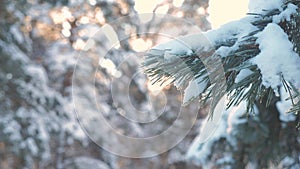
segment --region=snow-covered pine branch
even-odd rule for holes
[[[297,113],[300,109],[299,107],[300,103],[295,100],[300,96],[296,94],[300,86],[300,80],[298,76],[300,74],[299,39],[299,32],[295,31],[300,22],[299,17],[298,1],[285,1],[273,0],[272,2],[258,1],[249,4],[250,9],[248,16],[237,21],[231,22],[222,26],[218,29],[209,31],[202,34],[194,34],[180,37],[169,42],[156,46],[147,53],[143,65],[148,75],[154,83],[158,82],[163,83],[172,78],[176,86],[181,89],[185,89],[184,105],[200,95],[204,101],[213,96],[211,93],[213,85],[209,78],[204,61],[212,57],[221,57],[226,79],[227,91],[229,98],[228,106],[237,105],[243,101],[247,101],[247,112],[252,113],[255,102],[267,98],[266,107],[280,95],[279,89],[284,86],[284,80],[289,87],[287,89],[294,93],[291,97],[293,105],[291,110]],[[198,84],[198,89],[191,92],[195,88],[195,84]]]
[[[300,35],[299,31],[300,23],[299,0],[250,0],[249,9],[249,15],[241,20],[229,23],[217,29],[201,34],[196,34],[178,38],[170,42],[156,46],[146,54],[144,64],[148,76],[155,82],[165,83],[165,79],[172,79],[179,88],[184,90],[184,103],[187,104],[190,100],[199,97],[201,101],[216,97],[211,93],[215,84],[210,81],[205,63],[206,59],[213,57],[220,57],[225,74],[227,102],[227,110],[223,114],[217,126],[211,130],[206,130],[208,121],[203,124],[199,134],[187,153],[187,158],[203,168],[299,168],[300,164],[299,148],[299,131],[295,127],[300,118],[300,104],[299,100],[300,78]],[[203,135],[208,135],[214,132],[210,140],[203,141]],[[253,113],[256,115],[248,117],[244,112]],[[210,42],[211,47],[207,48],[207,43],[202,42]],[[219,110],[213,113],[219,115]],[[193,36],[193,41],[188,39]],[[214,76],[220,78],[222,76]]]

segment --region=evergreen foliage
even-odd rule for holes
[[[274,93],[278,93],[280,88],[274,89],[263,85],[261,72],[257,66],[249,61],[260,53],[259,45],[257,43],[257,39],[256,35],[262,31],[268,24],[273,22],[273,17],[281,13],[280,9],[275,9],[266,11],[261,14],[257,13],[248,13],[248,15],[252,15],[254,19],[250,22],[258,29],[239,39],[237,35],[230,36],[227,38],[216,41],[214,50],[206,50],[202,47],[200,47],[190,55],[174,55],[175,59],[166,61],[164,57],[164,51],[152,50],[146,54],[145,60],[143,64],[146,74],[152,79],[153,83],[160,83],[169,82],[169,79],[174,79],[170,83],[175,82],[181,87],[186,87],[187,82],[194,78],[195,79],[201,77],[207,84],[204,91],[201,95],[201,101],[206,101],[212,97],[212,92],[215,84],[209,83],[209,76],[207,72],[205,64],[202,64],[215,57],[222,57],[222,65],[224,68],[226,80],[227,92],[230,100],[227,107],[235,106],[239,105],[242,101],[247,101],[247,113],[252,115],[254,106],[257,101],[262,102],[263,99],[266,99],[265,106],[268,107],[274,100],[278,100],[278,96]],[[298,26],[300,22],[300,15],[299,12],[292,14],[290,21],[284,20],[277,24],[285,31],[294,46],[294,50],[299,56],[299,44],[300,46]],[[290,94],[290,99],[293,105],[294,106],[289,111],[299,116],[299,91],[292,83],[285,80],[282,74],[282,85]],[[237,48],[232,50],[225,56],[214,56],[218,53],[211,52],[216,51],[222,47],[232,47],[234,46],[238,46]],[[236,83],[235,81],[238,74],[244,69],[248,69],[252,71],[247,77]],[[284,11],[289,4],[297,5],[299,1],[286,1],[282,7]],[[215,77],[217,78],[222,78],[222,75]],[[218,64],[215,69],[219,69]],[[220,79],[216,81],[221,81]]]
[[[179,54],[174,53],[171,59],[166,59],[166,53],[170,54],[172,49],[179,46],[169,46],[168,49],[164,49],[159,46],[149,51],[146,55],[143,64],[146,73],[154,83],[164,83],[173,82],[181,89],[187,88],[189,81],[196,79],[200,79],[199,86],[205,87],[203,92],[199,95],[200,102],[206,102],[212,99],[219,100],[222,95],[227,95],[228,100],[227,107],[228,110],[224,113],[218,128],[209,141],[202,143],[196,138],[188,154],[188,158],[205,168],[280,168],[300,168],[299,155],[300,150],[299,143],[299,135],[300,105],[299,85],[293,80],[287,80],[287,74],[293,72],[280,72],[275,77],[280,79],[280,84],[277,86],[266,85],[263,78],[264,74],[258,65],[252,60],[262,52],[258,37],[270,25],[280,27],[284,32],[293,46],[293,52],[300,56],[299,49],[300,41],[299,34],[300,15],[299,11],[300,3],[296,0],[289,0],[284,2],[280,8],[263,10],[259,12],[251,12],[243,21],[249,21],[251,25],[255,27],[245,35],[241,32],[235,31],[234,22],[222,27],[218,30],[206,33],[207,36],[216,35],[223,29],[228,29],[226,38],[222,37],[214,39],[212,42],[213,49],[199,45],[196,49],[192,48],[193,53]],[[212,59],[214,62],[216,57],[221,58],[222,66],[226,75],[214,76],[217,80],[213,80],[209,78],[209,74],[218,70],[208,71],[205,63]],[[287,100],[291,103],[291,107],[287,113],[296,118],[286,121],[280,116],[287,114],[278,109],[278,103]],[[226,84],[226,93],[221,92],[217,94],[213,93],[217,84],[225,77]],[[183,40],[183,44],[188,44],[189,41],[183,38],[178,38],[178,42]],[[287,92],[289,97],[284,96],[283,91]],[[238,76],[246,72],[243,78]],[[271,37],[269,41],[271,45],[273,40]],[[274,48],[274,54],[279,50]],[[216,64],[216,69],[220,68],[218,64]],[[298,81],[299,77],[292,77]],[[292,7],[296,11],[290,10]],[[212,105],[213,109],[216,103]],[[213,110],[210,115],[214,114]],[[288,56],[280,56],[285,58]],[[279,36],[274,34],[274,37]]]

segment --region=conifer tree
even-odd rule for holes
[[[147,53],[143,64],[145,71],[154,83],[163,83],[170,79],[181,89],[185,89],[184,104],[197,98],[203,103],[212,100],[210,116],[212,118],[218,112],[214,111],[217,104],[223,96],[227,96],[227,108],[218,127],[210,140],[203,143],[196,138],[187,156],[194,162],[209,168],[244,168],[248,167],[261,168],[273,167],[284,168],[300,168],[299,155],[300,150],[299,143],[299,126],[300,112],[299,91],[300,86],[299,27],[300,21],[299,6],[299,0],[285,0],[257,1],[250,1],[248,16],[238,21],[229,23],[216,30],[209,31],[203,34],[194,34],[182,37],[165,44],[156,46]],[[208,63],[215,66],[209,70],[206,67]],[[207,47],[207,43],[202,43],[206,39],[212,43]],[[221,62],[218,66],[216,58],[220,58]],[[190,82],[195,82],[199,85],[196,87]],[[225,80],[224,84],[218,83]]]

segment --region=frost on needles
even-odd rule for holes
[[[290,94],[289,99],[292,106],[286,112],[291,111],[297,115],[300,108],[299,96],[300,80],[299,76],[300,72],[299,41],[299,31],[295,31],[292,27],[300,24],[298,8],[292,1],[286,1],[274,0],[269,2],[263,1],[250,1],[248,16],[237,21],[231,22],[222,26],[218,29],[198,34],[194,34],[180,37],[169,42],[156,46],[147,53],[143,64],[147,74],[154,83],[162,83],[171,78],[177,87],[184,90],[184,106],[200,95],[201,101],[206,101],[213,96],[211,92],[215,84],[210,81],[202,55],[219,56],[222,60],[222,65],[225,71],[226,83],[226,94],[229,100],[227,107],[235,106],[243,101],[247,101],[247,113],[251,114],[256,101],[266,100],[265,105],[266,107],[280,95],[280,88],[284,87]],[[192,93],[190,88],[195,89]]]
[[[166,83],[173,82],[179,89],[184,91],[183,106],[195,99],[199,99],[202,104],[213,99],[217,101],[226,96],[227,111],[211,111],[210,117],[222,114],[219,122],[213,130],[207,130],[206,125],[210,122],[206,120],[202,126],[197,137],[191,146],[187,154],[187,158],[204,168],[300,168],[298,145],[300,141],[299,133],[300,107],[300,77],[300,34],[299,29],[300,25],[299,0],[250,0],[248,16],[237,21],[231,22],[222,26],[218,29],[198,34],[187,35],[157,46],[150,50],[146,55],[143,65],[148,76],[154,83]],[[220,65],[216,65],[215,69],[208,71],[205,62],[214,61],[216,57],[220,58],[224,74],[219,76],[214,75],[215,80],[209,77],[209,73],[216,73]],[[214,93],[217,85],[224,77],[226,92]],[[201,134],[214,131],[209,140],[203,141]]]

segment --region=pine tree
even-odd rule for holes
[[[0,106],[1,110],[0,127],[0,157],[0,168],[46,168],[50,166],[60,168],[62,164],[61,153],[61,149],[64,145],[68,132],[65,125],[72,123],[72,111],[67,110],[68,100],[62,97],[60,93],[50,85],[49,78],[45,67],[39,63],[41,58],[45,53],[41,47],[43,45],[40,41],[40,47],[35,46],[34,40],[27,29],[36,29],[27,22],[29,11],[36,6],[26,1],[1,1],[0,20],[0,89]],[[62,2],[44,1],[35,5],[45,5],[48,7],[58,5]]]
[[[0,0],[0,80],[0,106],[1,110],[0,125],[0,168],[84,168],[88,165],[95,165],[102,167],[101,163],[106,163],[112,168],[135,168],[148,167],[160,168],[170,165],[174,166],[183,165],[184,152],[191,138],[186,139],[183,143],[173,150],[153,159],[146,159],[134,160],[127,158],[121,158],[104,151],[87,139],[77,122],[76,115],[74,111],[71,96],[71,84],[74,67],[79,52],[85,56],[82,63],[77,65],[76,71],[81,71],[82,78],[78,79],[79,87],[76,97],[81,97],[90,104],[94,98],[94,87],[96,86],[102,99],[99,104],[108,118],[117,122],[113,123],[128,134],[152,135],[155,124],[147,130],[143,125],[136,124],[128,126],[122,116],[118,114],[111,98],[107,83],[110,71],[102,70],[97,75],[96,84],[87,82],[90,77],[94,78],[92,70],[97,69],[99,56],[104,56],[109,42],[108,38],[93,36],[96,30],[100,29],[102,25],[108,23],[125,16],[129,16],[125,22],[115,23],[113,28],[121,40],[130,29],[133,36],[129,38],[141,37],[147,39],[146,35],[139,35],[139,33],[147,30],[141,30],[141,24],[134,14],[134,0],[113,1],[99,0],[94,1],[54,0],[24,0],[16,1]],[[143,84],[139,82],[145,77],[133,79],[130,89],[134,91],[130,93],[131,100],[137,107],[146,102],[145,95],[148,94]],[[192,1],[188,0],[180,7],[173,6],[171,1],[165,2],[170,4],[169,13],[174,14],[181,12],[188,18],[192,19],[192,12],[188,10],[192,7],[199,8],[207,8],[207,1]],[[108,60],[117,65],[122,61],[121,57],[132,53],[132,44],[129,43],[131,39],[120,41],[122,49],[118,50],[112,49]],[[166,129],[177,115],[168,112],[168,116],[159,121]],[[98,131],[99,123],[92,118],[89,122],[91,127],[99,137],[108,137]],[[90,37],[95,41],[95,48],[89,51],[82,51],[84,44]],[[209,28],[204,13],[201,16],[197,15],[197,24],[205,29]],[[125,75],[137,71],[138,65],[131,65],[129,69],[124,71],[123,79],[130,78]],[[97,112],[96,108],[86,104],[83,108],[84,113],[91,111]],[[175,99],[170,111],[176,110],[178,100]],[[83,17],[89,18],[90,24],[80,22]],[[175,94],[179,93],[172,88],[168,93]],[[168,27],[170,23],[161,23],[162,27]],[[120,98],[126,96],[119,93]]]
[[[175,41],[155,47],[147,53],[143,65],[147,74],[154,83],[163,83],[170,79],[181,89],[185,89],[184,104],[194,99],[199,98],[202,104],[212,99],[210,119],[217,115],[214,109],[223,96],[227,96],[228,100],[226,105],[228,109],[223,115],[221,122],[210,140],[204,143],[196,139],[187,156],[197,163],[210,168],[216,167],[221,168],[244,168],[249,165],[255,168],[278,167],[299,168],[300,164],[299,159],[299,126],[300,115],[299,88],[300,59],[299,54],[299,17],[299,1],[295,0],[280,1],[274,0],[272,1],[251,1],[249,15],[239,21],[229,23],[216,30],[205,33],[180,37]],[[288,100],[289,109],[282,110],[281,104],[287,105]],[[198,89],[193,86],[191,82],[198,83]],[[214,67],[207,68],[207,65],[214,65]],[[192,95],[190,91],[195,91]]]

